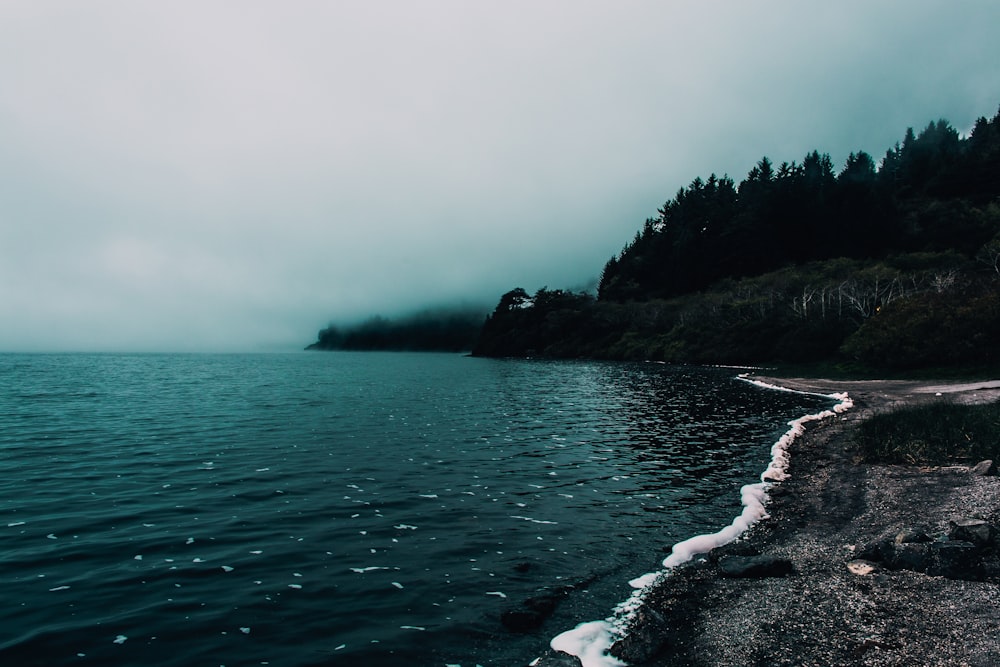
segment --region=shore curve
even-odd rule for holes
[[[1000,400],[1000,381],[964,383],[930,383],[914,381],[840,381],[800,378],[777,378],[755,375],[752,379],[793,390],[826,394],[848,392],[856,407],[834,419],[812,422],[790,446],[789,477],[772,490],[767,519],[754,527],[742,539],[678,569],[647,594],[626,635],[610,652],[635,667],[785,665],[1000,665],[1000,647],[995,640],[1000,624],[1000,568],[988,571],[978,582],[903,569],[847,567],[866,546],[913,528],[939,535],[957,520],[978,518],[1000,526],[1000,478],[975,475],[966,466],[930,467],[867,464],[858,461],[851,445],[852,428],[875,412],[934,401],[982,403]],[[721,575],[720,564],[727,559],[762,555],[794,565],[790,575],[738,578]],[[579,666],[578,659],[551,650],[531,664],[538,666]]]

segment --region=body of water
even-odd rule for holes
[[[828,400],[758,388],[734,378],[737,371],[644,364],[473,359],[453,354],[302,353],[257,355],[0,355],[0,590],[0,664],[19,665],[504,665],[525,664],[547,646],[550,637],[580,622],[604,617],[631,592],[627,580],[658,568],[667,548],[688,536],[716,530],[739,514],[739,486],[758,479],[789,420],[830,404]],[[540,633],[506,633],[499,615],[537,594],[555,590],[570,591]]]

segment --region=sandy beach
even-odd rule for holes
[[[1000,567],[995,548],[978,549],[972,575],[964,571],[969,542],[943,544],[959,524],[1000,526],[1000,477],[975,474],[968,466],[928,467],[860,463],[851,441],[853,426],[876,411],[934,401],[988,402],[1000,399],[1000,382],[926,383],[911,381],[835,381],[754,376],[762,381],[792,389],[829,394],[847,391],[856,406],[842,415],[811,423],[790,448],[790,477],[772,490],[767,517],[741,539],[677,569],[649,593],[628,635],[611,652],[635,666],[896,665],[986,666],[1000,664]],[[779,576],[729,576],[730,565],[753,558],[789,567]],[[536,665],[580,665],[578,659],[549,650]],[[931,567],[914,558],[933,551],[936,559]],[[947,557],[959,565],[941,565]]]

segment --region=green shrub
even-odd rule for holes
[[[1000,292],[994,283],[968,291],[927,292],[891,303],[864,323],[842,346],[841,351],[848,357],[872,366],[897,369],[977,363],[992,363],[1000,360]]]
[[[1000,402],[972,406],[942,403],[911,407],[876,415],[859,425],[855,435],[855,441],[865,459],[870,462],[922,464],[940,465],[955,463],[972,463],[987,459],[1000,460]]]

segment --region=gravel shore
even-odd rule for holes
[[[973,576],[907,563],[910,555],[934,552],[937,564],[947,555],[972,552],[967,542],[944,544],[958,521],[981,520],[1000,528],[1000,477],[973,474],[968,467],[927,467],[865,464],[858,461],[851,442],[852,427],[875,411],[932,401],[986,402],[1000,399],[1000,382],[958,385],[884,381],[852,382],[759,377],[765,382],[795,389],[825,393],[848,392],[856,406],[842,416],[811,423],[791,447],[790,478],[773,488],[768,517],[740,540],[676,570],[649,594],[627,637],[611,650],[632,666],[865,665],[1000,666],[1000,565],[995,546],[977,550]],[[730,563],[758,556],[792,566],[785,576],[723,576]],[[579,665],[577,659],[549,650],[536,665]]]

